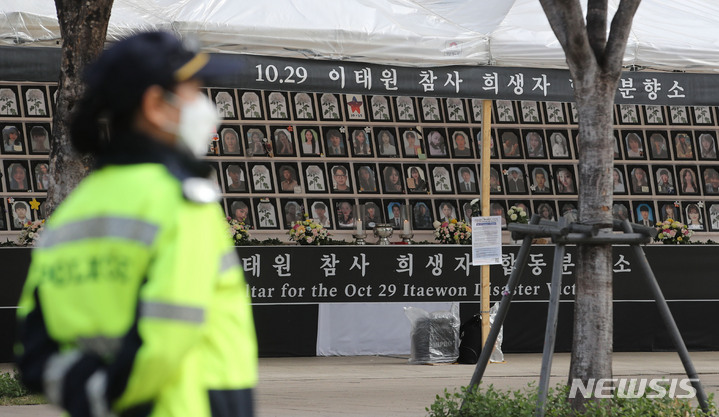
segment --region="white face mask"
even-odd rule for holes
[[[174,93],[169,93],[173,98],[175,102],[182,102],[180,109],[179,123],[173,129],[169,129],[172,133],[176,135],[178,140],[178,146],[186,149],[191,152],[194,156],[199,157],[205,155],[208,151],[209,144],[216,129],[219,123],[219,115],[213,103],[205,95],[198,93],[195,99],[189,102],[183,102]]]

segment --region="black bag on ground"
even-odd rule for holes
[[[476,314],[460,326],[460,333],[459,331],[460,341],[458,363],[463,364],[476,364],[479,358],[482,346],[482,333],[481,318],[479,314]]]

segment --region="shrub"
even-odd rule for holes
[[[28,395],[29,393],[28,389],[20,382],[20,378],[19,374],[16,369],[13,374],[7,373],[0,373],[0,397],[16,398]]]
[[[716,406],[713,401],[713,393],[709,397],[710,409],[707,415],[697,406],[693,406],[689,400],[669,398],[619,398],[603,399],[597,402],[588,403],[585,413],[574,414],[567,399],[568,387],[559,385],[555,389],[550,388],[545,406],[545,416],[552,417],[574,416],[579,417],[598,417],[611,416],[634,417],[659,416],[668,417],[698,417],[714,415],[717,411]],[[444,395],[437,395],[434,403],[426,409],[429,417],[528,417],[534,416],[538,390],[530,384],[526,390],[502,391],[490,386],[466,395],[466,388],[461,388],[461,392],[448,392],[445,388]],[[466,396],[465,407],[460,409]]]

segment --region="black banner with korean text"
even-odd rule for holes
[[[428,96],[454,98],[574,102],[573,84],[568,70],[509,67],[475,66],[409,67],[356,62],[289,58],[234,54],[217,54],[217,58],[236,68],[234,75],[213,86],[222,87],[263,90],[317,92],[376,95],[415,96]],[[719,76],[712,74],[701,74],[657,72],[623,72],[615,97],[615,103],[627,103],[665,105],[716,105],[719,94]],[[22,81],[53,82],[57,80],[60,66],[60,48],[20,47],[0,47],[0,81]]]
[[[479,301],[481,296],[480,267],[471,265],[470,246],[393,245],[389,246],[299,246],[238,247],[250,293],[254,304],[282,304],[343,302]],[[715,267],[712,255],[717,249],[712,246],[666,246],[652,245],[645,248],[648,259],[667,299],[688,300],[719,299],[719,286],[712,277]],[[542,245],[532,247],[524,273],[514,294],[514,301],[548,301],[551,280],[554,246]],[[613,250],[614,301],[643,301],[652,299],[645,280],[633,265],[637,262],[632,249],[627,246],[618,246]],[[500,301],[516,258],[519,246],[504,246],[502,264],[491,266],[490,300]],[[577,261],[576,247],[568,245],[562,266],[562,300],[573,300],[575,292],[574,273]]]

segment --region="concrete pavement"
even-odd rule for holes
[[[468,384],[475,369],[474,365],[409,365],[406,357],[374,356],[347,357],[260,358],[260,382],[256,391],[256,417],[332,417],[337,416],[370,417],[414,417],[427,415],[425,410],[445,388],[452,391]],[[614,353],[613,368],[615,377],[658,377],[681,378],[685,371],[677,354],[672,352]],[[506,354],[506,363],[489,365],[482,383],[505,389],[522,389],[529,383],[538,381],[541,367],[541,354]],[[719,394],[719,352],[691,352],[692,360],[707,393]],[[61,413],[49,406],[0,406],[0,415],[4,417],[58,417]],[[551,386],[567,380],[570,357],[568,353],[556,354],[552,370]]]

